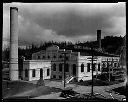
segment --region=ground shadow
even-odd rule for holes
[[[105,86],[117,84],[122,82],[119,81],[110,81],[110,82],[107,80],[102,80],[94,78],[93,83],[94,86]],[[74,84],[85,86],[89,86],[92,85],[92,80],[88,80],[86,81],[74,82]]]
[[[3,98],[14,99],[23,99],[37,97],[42,95],[46,95],[51,93],[53,92],[57,93],[55,92],[61,92],[61,89],[52,87],[45,86],[41,86],[37,87],[37,86],[31,83],[23,82],[16,81],[14,82],[9,82],[7,86],[7,82],[5,81],[4,81],[2,83],[2,94]],[[20,96],[16,96],[17,94],[21,94]],[[8,88],[10,89],[7,89]],[[23,93],[25,94],[22,94]]]
[[[127,90],[126,92],[126,87],[124,85],[123,87],[119,87],[112,90],[116,92],[117,92],[121,95],[125,95],[126,97]]]

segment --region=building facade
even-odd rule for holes
[[[23,80],[30,81],[34,80],[38,80],[42,77],[44,79],[50,79],[51,77],[51,61],[47,60],[25,60],[23,63]]]
[[[82,79],[83,80],[88,80],[92,79],[92,65],[91,60],[92,56],[88,54],[85,53],[87,52],[77,52],[79,51],[74,52],[71,50],[59,49],[59,47],[55,45],[49,47],[45,50],[35,53],[32,54],[32,60],[50,60],[51,62],[51,78],[56,79],[63,79],[64,65],[64,53],[66,53],[66,60],[65,69],[66,77],[70,76],[74,76],[78,81]],[[95,60],[93,61],[94,65],[93,69],[94,75],[96,75],[101,74],[102,70],[102,67],[107,68],[107,63],[112,63],[113,61],[113,66],[117,66],[119,61],[119,57],[108,56],[104,56],[98,55],[100,56],[94,56],[94,58]]]

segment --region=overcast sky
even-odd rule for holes
[[[32,42],[49,41],[53,40],[54,41],[70,41],[74,42],[79,41],[89,41],[96,40],[96,30],[101,28],[102,32],[102,38],[107,35],[110,36],[110,35],[119,36],[121,35],[123,37],[126,33],[126,14],[125,3],[112,3],[114,4],[107,3],[99,3],[101,4],[96,3],[92,4],[91,2],[90,4],[84,3],[57,3],[59,4],[53,3],[5,3],[7,4],[3,4],[3,31],[4,43],[7,43],[7,39],[9,39],[10,31],[10,7],[14,6],[18,7],[19,14],[18,18],[19,26],[19,42],[21,42],[26,41],[30,43]]]

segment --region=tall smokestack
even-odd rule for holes
[[[97,30],[97,36],[98,48],[101,49],[101,30]]]
[[[10,80],[18,80],[18,8],[16,7],[10,7]]]

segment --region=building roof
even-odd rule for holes
[[[111,54],[101,51],[103,50],[98,50],[94,49],[93,51],[93,55],[96,56],[101,56],[114,57],[120,57],[117,55]],[[75,49],[72,51],[79,52],[80,52],[80,55],[83,56],[91,56],[92,54],[92,53],[91,49]]]

